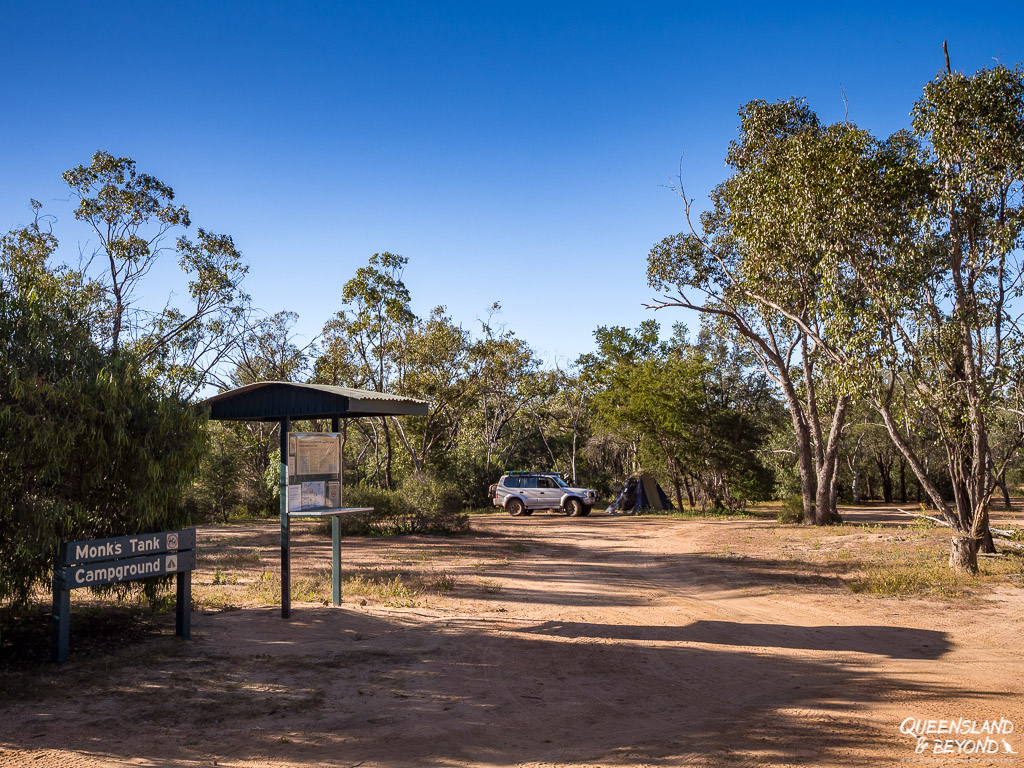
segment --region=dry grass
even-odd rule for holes
[[[960,574],[948,568],[948,555],[936,550],[924,550],[915,552],[895,551],[884,552],[864,563],[865,574],[848,580],[847,585],[853,593],[886,596],[929,596],[947,599],[963,598],[978,587],[983,578]]]

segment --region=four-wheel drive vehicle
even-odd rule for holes
[[[493,502],[495,506],[504,507],[512,516],[529,515],[535,510],[542,509],[561,511],[570,516],[581,517],[589,514],[596,500],[596,492],[589,489],[575,488],[568,486],[556,473],[530,472],[514,472],[503,475],[494,487]]]

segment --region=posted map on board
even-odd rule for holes
[[[329,506],[325,493],[326,487],[325,481],[310,481],[301,483],[301,508],[304,509]]]

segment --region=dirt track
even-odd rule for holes
[[[1020,589],[1002,589],[983,605],[860,597],[829,579],[807,573],[762,545],[770,522],[613,518],[598,514],[581,521],[544,515],[515,520],[502,516],[477,517],[474,538],[346,541],[346,568],[422,558],[454,575],[455,588],[405,608],[348,602],[340,609],[300,603],[287,623],[270,607],[194,615],[192,644],[159,637],[103,660],[72,662],[47,687],[0,708],[0,765],[46,766],[153,765],[290,766],[519,766],[892,765],[1016,765],[1019,756],[1006,752],[959,761],[915,751],[915,739],[898,730],[903,720],[1011,720],[1016,728],[1006,744],[1024,756],[1024,598]],[[325,567],[329,541],[299,536],[294,572]],[[273,540],[274,526],[232,530],[236,541]]]

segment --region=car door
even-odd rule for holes
[[[558,509],[561,491],[551,479],[546,477],[536,478],[537,484],[537,507],[543,509]]]
[[[524,499],[528,509],[537,509],[540,505],[540,490],[538,487],[538,478],[534,477],[522,477],[519,492]]]

